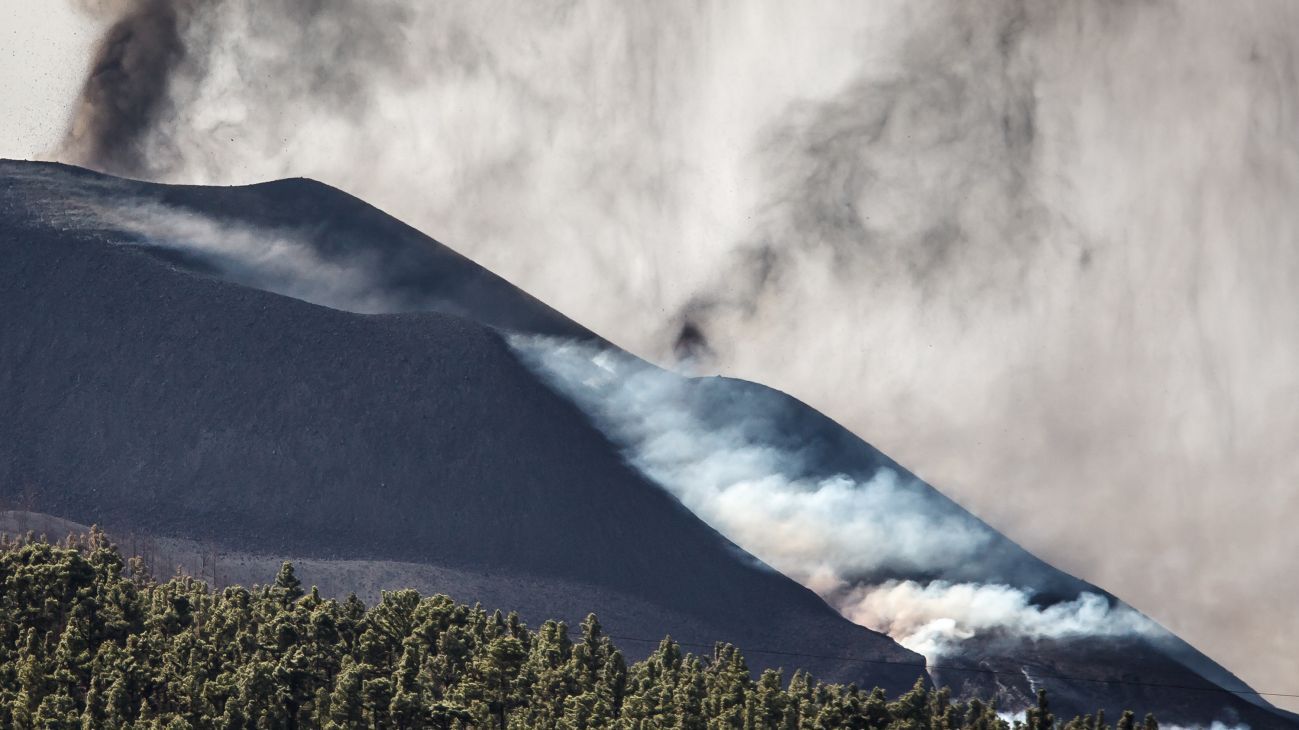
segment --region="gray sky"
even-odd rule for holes
[[[84,79],[92,48],[99,35],[99,25],[63,2],[34,2],[30,0],[0,0],[0,101],[0,158],[29,159],[50,154],[62,139],[75,96]]]

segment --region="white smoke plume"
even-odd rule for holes
[[[51,193],[39,215],[55,228],[89,230],[104,229],[127,235],[112,237],[118,245],[135,246],[180,254],[203,269],[216,272],[226,280],[331,308],[365,314],[403,311],[403,302],[398,302],[379,272],[380,263],[362,247],[336,246],[334,255],[321,254],[320,231],[239,223],[141,197],[113,182],[79,181],[86,189],[66,189]]]
[[[738,420],[715,428],[700,421],[700,404],[692,397],[690,381],[641,362],[633,357],[591,344],[558,341],[547,338],[513,337],[514,346],[542,376],[580,405],[614,441],[624,447],[630,463],[674,494],[683,504],[733,541],[787,575],[821,590],[837,587],[846,575],[863,575],[883,571],[913,573],[969,562],[994,536],[989,530],[956,514],[936,510],[925,494],[908,488],[894,471],[882,470],[867,482],[857,483],[843,474],[820,479],[789,476],[801,468],[801,456],[749,438],[745,433],[746,423]]]
[[[1165,637],[1165,632],[1148,619],[1126,606],[1113,606],[1105,597],[1085,592],[1076,599],[1043,607],[1032,605],[1028,592],[1011,586],[935,581],[925,584],[912,581],[890,581],[876,586],[857,586],[829,597],[845,616],[856,623],[885,633],[933,662],[965,641],[983,633],[993,632],[1034,639],[1050,638],[1146,636],[1152,638]]]
[[[836,417],[1046,559],[1118,593],[1255,683],[1299,684],[1299,655],[1290,608],[1299,598],[1292,557],[1299,553],[1299,410],[1277,406],[1299,401],[1299,206],[1299,5],[1283,0],[1212,3],[996,0],[775,3],[673,1],[625,5],[586,0],[511,2],[121,0],[97,4],[114,13],[95,78],[78,103],[60,158],[153,179],[221,184],[304,174],[347,189],[445,241],[615,342],[660,363],[686,354],[700,367],[773,385]]]
[[[947,574],[984,561],[995,535],[984,526],[942,503],[910,478],[883,467],[865,482],[842,475],[800,478],[808,466],[799,452],[754,436],[754,425],[741,419],[714,425],[703,420],[710,403],[698,397],[697,383],[597,345],[517,335],[510,340],[522,357],[556,388],[573,399],[624,452],[630,462],[733,542],[783,573],[817,591],[852,621],[885,633],[932,660],[969,639],[992,632],[1026,638],[1165,636],[1167,632],[1133,610],[1092,593],[1046,606],[1033,605],[1032,591],[1007,585],[901,580],[871,581],[869,577],[884,574]]]
[[[362,251],[332,260],[322,257],[301,231],[240,225],[160,204],[136,204],[122,207],[94,208],[88,213],[97,221],[138,237],[123,244],[155,247],[186,254],[221,273],[226,280],[336,309],[361,313],[377,313],[395,311],[388,289],[374,272],[374,265]]]

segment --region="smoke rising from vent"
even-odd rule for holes
[[[510,340],[523,359],[553,386],[579,404],[637,468],[677,497],[684,505],[745,550],[822,595],[853,621],[891,636],[933,660],[968,639],[994,632],[1030,639],[1143,635],[1152,638],[1167,636],[1161,628],[1129,608],[1092,593],[1042,606],[1032,603],[1037,588],[936,580],[925,583],[878,578],[894,574],[974,578],[994,572],[996,534],[915,480],[883,466],[865,481],[840,474],[826,476],[793,445],[783,445],[774,428],[794,426],[787,422],[766,423],[758,415],[765,406],[752,398],[720,424],[706,419],[719,405],[698,384],[620,353],[591,344],[518,336]]]
[[[714,426],[700,417],[709,407],[690,381],[625,355],[584,343],[565,343],[542,338],[514,337],[511,342],[540,375],[581,406],[612,440],[623,447],[631,464],[673,493],[683,504],[736,543],[791,577],[824,592],[855,576],[926,573],[933,570],[956,571],[988,547],[995,533],[938,504],[939,500],[890,469],[881,469],[863,483],[842,474],[822,476],[797,452],[775,447],[767,438],[766,425],[742,418]]]
[[[156,128],[167,120],[172,70],[185,58],[186,46],[182,36],[187,21],[202,0],[82,0],[78,3],[85,11],[114,20],[97,48],[65,141],[63,155],[71,160],[126,175],[142,175],[153,171],[145,145]]]
[[[126,34],[109,32],[60,157],[103,169],[169,181],[228,183],[306,174],[357,194],[462,251],[615,342],[653,360],[753,379],[786,390],[837,418],[1045,558],[1110,588],[1260,685],[1299,681],[1299,646],[1278,646],[1276,627],[1293,624],[1293,555],[1298,554],[1299,411],[1299,355],[1299,208],[1299,6],[1280,0],[1231,4],[1001,1],[778,4],[665,2],[635,7],[592,2],[369,3],[226,0],[198,3],[109,2]]]

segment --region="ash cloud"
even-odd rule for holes
[[[221,0],[80,0],[77,4],[93,15],[113,19],[96,51],[57,158],[113,174],[162,180],[195,163],[192,141],[176,123],[188,117],[202,126],[208,147],[201,162],[215,171],[231,163],[213,157],[244,135],[244,124],[256,125],[261,133],[279,134],[286,129],[268,123],[283,114],[285,102],[312,100],[300,113],[328,114],[332,119],[357,120],[371,103],[370,82],[376,74],[397,73],[402,50],[393,41],[402,37],[411,11],[404,3],[384,2],[360,4],[343,0],[270,0],[256,3]],[[255,108],[228,87],[259,88],[268,94]],[[234,33],[255,41],[234,58],[222,54]],[[207,83],[215,79],[227,89],[219,91]]]
[[[64,159],[171,182],[231,183],[303,174],[349,190],[453,246],[610,339],[651,360],[760,381],[794,394],[854,429],[1038,554],[1116,592],[1259,685],[1299,678],[1299,648],[1276,643],[1299,591],[1293,580],[1299,416],[1275,404],[1299,401],[1298,215],[1293,202],[1299,191],[1299,8],[1283,0],[1223,4],[999,1],[781,4],[667,1],[639,7],[592,2],[367,3],[223,0],[178,17],[182,52],[157,67],[166,78],[142,128],[127,114],[93,128],[130,130],[127,157],[68,143]]]
[[[146,174],[152,170],[144,144],[171,113],[168,108],[171,74],[185,58],[184,27],[204,0],[84,0],[78,4],[92,14],[115,18],[96,49],[61,152],[62,157],[85,166],[131,176]]]

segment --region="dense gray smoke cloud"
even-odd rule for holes
[[[95,167],[169,181],[222,184],[306,174],[357,194],[462,251],[617,343],[653,360],[758,380],[788,391],[837,418],[1043,557],[1113,591],[1262,687],[1299,684],[1293,561],[1299,550],[1299,410],[1299,245],[1299,6],[1284,0],[1208,3],[979,0],[975,2],[694,3],[476,2],[224,0],[191,4],[121,3],[114,6],[151,43],[112,43],[134,82],[120,96],[96,97],[116,76],[88,84],[61,157]]]

